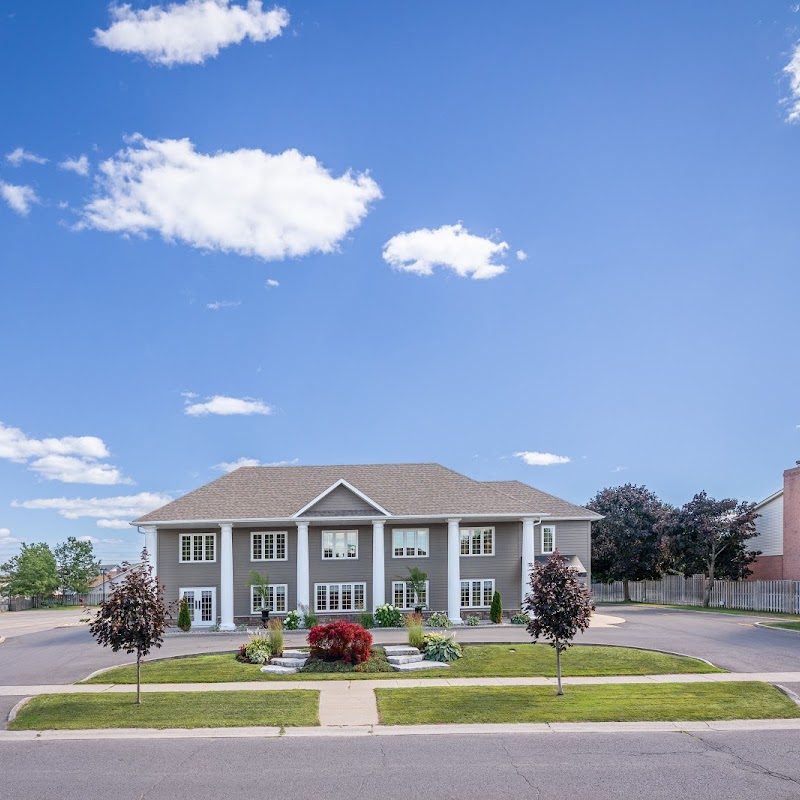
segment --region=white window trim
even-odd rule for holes
[[[197,533],[192,533],[180,533],[178,537],[178,549],[179,563],[192,564],[208,564],[217,563],[218,545],[215,532]],[[188,537],[200,536],[204,537],[209,536],[214,536],[214,558],[209,560],[204,559],[196,560],[192,558],[187,560],[183,559],[183,546],[182,548],[183,538]],[[203,540],[203,553],[205,556],[205,537]],[[194,553],[194,548],[192,543],[192,553]]]
[[[495,526],[478,526],[474,525],[467,527],[461,527],[459,530],[459,549],[460,557],[465,558],[492,557],[496,555],[496,531]],[[477,529],[482,530],[491,529],[492,553],[460,553],[461,543],[461,536],[463,531],[471,531]],[[472,547],[472,536],[469,537],[470,545],[470,550]],[[483,537],[481,537],[481,549],[483,549]]]
[[[541,531],[540,546],[542,555],[548,555],[553,553],[556,548],[556,526],[551,524],[541,525]],[[552,532],[553,548],[550,550],[544,550],[544,533],[546,529],[551,530]]]
[[[273,590],[273,598],[275,595],[275,589],[283,587],[284,592],[286,607],[283,611],[271,611],[271,613],[279,614],[283,614],[287,613],[289,609],[288,602],[288,584],[268,584]],[[250,587],[251,605],[251,614],[260,614],[261,609],[255,609],[255,592],[260,587],[251,585]]]
[[[392,558],[397,559],[430,558],[431,539],[430,534],[430,530],[427,528],[415,528],[410,527],[406,528],[394,528],[391,532],[391,540],[390,544],[391,548]],[[416,533],[425,532],[427,536],[428,548],[427,546],[428,552],[425,556],[417,554],[409,556],[410,555],[401,555],[399,556],[395,554],[394,539],[394,534],[397,532],[403,532],[403,534],[409,531],[413,531]],[[415,543],[415,550],[418,550],[418,546]],[[405,544],[403,548],[405,550]]]
[[[367,600],[367,583],[363,581],[343,581],[335,582],[322,582],[314,584],[313,595],[313,600],[315,613],[322,614],[337,614],[360,613],[367,611],[368,607]],[[342,609],[342,608],[332,610],[326,609],[323,610],[318,608],[318,587],[322,586],[326,587],[326,605],[329,605],[330,586],[339,586],[340,607],[341,603],[342,586],[352,586],[353,594],[353,599],[355,599],[355,587],[359,586],[363,587],[364,604],[363,608]]]
[[[429,581],[425,580],[425,591],[426,603],[420,603],[418,596],[414,593],[415,604],[412,606],[405,605],[398,606],[403,610],[413,610],[417,605],[421,605],[425,607],[429,607],[430,593]],[[410,582],[407,580],[401,580],[397,581],[392,581],[391,588],[391,593],[392,603],[394,603],[395,595],[395,588],[398,586],[403,586],[403,593],[404,603],[407,598],[406,588]]]
[[[496,586],[495,579],[481,578],[464,578],[460,580],[459,589],[459,603],[461,598],[460,596],[463,582],[469,584],[470,603],[472,600],[472,583],[478,581],[481,583],[481,593],[483,596],[483,584],[488,581],[492,583],[491,595],[493,596],[496,590]],[[489,604],[459,606],[463,609],[487,609],[491,607],[491,600]]]
[[[288,531],[278,531],[266,530],[264,531],[252,531],[250,541],[250,562],[277,561],[288,561]],[[263,558],[257,559],[253,557],[254,540],[256,535],[262,536],[271,535],[277,536],[284,535],[284,548],[285,556],[282,558]],[[266,550],[262,540],[262,554]],[[277,545],[274,545],[273,551],[277,553]]]
[[[359,533],[358,529],[323,529],[320,534],[321,554],[321,559],[325,561],[331,561],[350,562],[359,560]],[[324,543],[325,533],[342,534],[355,533],[356,556],[352,557],[348,557],[346,551],[344,557],[337,557],[334,548],[332,557],[325,557],[325,548]]]

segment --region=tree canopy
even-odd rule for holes
[[[53,594],[58,588],[59,584],[55,558],[47,543],[30,544],[22,543],[18,554],[2,565],[2,569],[7,573],[9,577],[7,586],[9,595],[46,596]]]
[[[78,594],[85,594],[89,589],[90,583],[99,574],[99,561],[95,560],[92,542],[84,541],[79,541],[74,537],[69,537],[66,542],[59,545],[55,548],[55,557],[60,586],[64,592],[72,591]]]

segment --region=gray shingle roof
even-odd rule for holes
[[[134,524],[146,524],[151,522],[287,518],[292,516],[342,478],[393,515],[497,514],[542,514],[559,517],[593,517],[592,512],[516,481],[480,482],[437,464],[384,464],[316,466],[242,467],[136,520]]]

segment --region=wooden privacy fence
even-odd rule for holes
[[[79,608],[82,604],[78,601],[82,600],[84,605],[99,605],[104,599],[102,589],[95,589],[82,595],[67,594],[63,599],[59,596],[54,598],[28,597],[18,596],[0,598],[0,612],[7,611],[20,611],[46,607],[50,605],[57,606],[64,605]],[[105,599],[109,597],[112,590],[112,586],[106,586]]]
[[[780,580],[758,581],[736,581],[716,580],[712,589],[711,607],[796,614],[800,614],[800,581]],[[705,577],[699,574],[691,577],[667,576],[659,580],[629,581],[630,596],[632,601],[675,605],[702,606],[705,594]],[[624,600],[623,581],[609,583],[592,583],[593,598],[598,602],[614,602]]]

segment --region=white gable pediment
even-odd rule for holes
[[[368,516],[383,515],[388,516],[389,512],[345,480],[341,479],[327,489],[304,506],[292,516],[294,517],[307,516]]]

